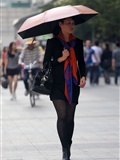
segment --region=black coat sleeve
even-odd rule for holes
[[[84,60],[83,46],[83,41],[81,40],[79,40],[76,42],[80,44],[77,44],[78,48],[77,49],[77,56],[78,64],[80,75],[80,77],[84,77],[82,76],[86,77],[86,68]]]
[[[49,38],[47,41],[45,53],[44,57],[43,64],[44,65],[49,62],[51,61],[52,53],[53,52],[52,49],[51,43]]]
[[[47,63],[51,61],[53,67],[54,66],[61,64],[57,61],[58,60],[53,57],[54,50],[54,48],[55,42],[54,44],[54,39],[48,39],[47,41],[45,53],[43,63],[43,65],[44,67]]]

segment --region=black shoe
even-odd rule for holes
[[[62,160],[70,160],[69,157],[68,148],[63,148],[63,156]]]

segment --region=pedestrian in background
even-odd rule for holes
[[[90,40],[86,40],[84,48],[84,58],[86,66],[86,76],[87,74],[87,77],[89,72],[90,85],[93,85],[95,81],[96,67],[96,65],[95,65],[97,62],[97,58],[95,54],[95,52],[92,48],[91,45],[91,41]],[[93,57],[95,60],[95,64],[92,59]]]
[[[35,76],[36,74],[40,69],[40,64],[42,60],[41,59],[41,53],[39,49],[39,47],[34,39],[35,38],[28,38],[25,43],[26,45],[24,49],[23,48],[21,55],[20,53],[19,62],[20,65],[24,63],[24,77],[23,81],[24,79],[25,91],[25,95],[26,97],[29,93],[28,82],[29,74],[27,66],[30,65],[31,62],[33,64],[36,60],[36,62],[32,69],[32,75]]]
[[[45,50],[43,47],[44,46],[39,46],[39,48],[41,55],[41,56],[40,60],[41,58],[40,62],[41,60],[40,67],[41,68],[43,68],[43,62]]]
[[[4,72],[5,76],[7,74],[8,77],[9,87],[10,92],[11,100],[15,100],[16,98],[16,92],[18,81],[18,76],[19,72],[18,65],[19,53],[16,48],[16,44],[15,42],[11,42],[9,46],[6,58]]]
[[[80,86],[82,88],[85,86],[86,82],[86,77],[85,79],[86,74],[84,58],[83,53],[83,41],[79,39],[74,37],[72,33],[73,33],[74,25],[75,27],[74,21],[72,18],[69,18],[59,21],[59,24],[54,31],[54,36],[53,38],[48,40],[47,43],[43,64],[46,64],[46,62],[50,62],[52,58],[52,69],[53,83],[50,98],[56,110],[58,119],[57,120],[57,129],[59,137],[61,142],[63,153],[63,160],[70,160],[70,148],[72,144],[72,139],[74,128],[74,118],[76,107],[78,103],[79,94],[80,90]]]
[[[6,56],[8,51],[8,47],[4,47],[2,53],[1,57],[2,55],[2,68],[4,74],[4,69],[6,60]]]
[[[118,77],[120,74],[120,42],[116,42],[116,48],[113,52],[112,61],[112,67],[114,70],[114,82],[117,86],[118,84]]]
[[[104,70],[103,73],[105,81],[105,84],[110,84],[110,70],[112,66],[112,51],[111,51],[108,43],[105,44],[105,50],[104,48],[103,53],[101,57],[101,65]]]
[[[24,65],[19,65],[19,74],[18,78],[19,80],[23,80],[24,78]],[[17,48],[18,52],[21,54],[23,49],[23,48],[24,47],[20,46],[18,47]]]
[[[96,59],[92,54],[92,60],[95,66],[94,77],[94,78],[93,85],[94,83],[98,85],[99,83],[99,78],[100,74],[99,67],[100,69],[101,58],[103,51],[101,47],[99,45],[99,41],[95,41],[95,45],[91,47],[93,48],[91,49],[93,49],[95,54],[97,58],[97,62]]]
[[[0,53],[0,83],[1,85],[1,81],[2,71],[2,63],[1,52]]]

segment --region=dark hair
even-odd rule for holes
[[[56,26],[53,31],[53,35],[54,37],[58,35],[61,31],[61,29],[59,25],[59,22],[63,23],[65,19],[66,18],[62,19],[58,21]]]
[[[117,47],[120,47],[120,42],[117,41],[116,44]]]
[[[3,52],[6,52],[6,48],[8,47],[3,47]]]
[[[12,53],[11,55],[12,49],[13,44],[17,44],[15,42],[11,42],[9,45],[8,54],[9,57],[13,58],[14,56]],[[16,50],[17,52],[17,49]]]
[[[95,45],[98,46],[99,46],[99,41],[95,41]]]
[[[11,42],[9,45],[9,48],[8,50],[11,54],[12,51],[12,47],[14,43],[15,45],[15,42]]]
[[[105,43],[106,50],[107,49],[109,49],[109,43]]]

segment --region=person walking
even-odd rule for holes
[[[52,65],[52,69],[53,83],[50,96],[50,100],[52,101],[56,111],[57,115],[57,129],[60,141],[62,146],[63,156],[62,160],[70,160],[70,154],[71,156],[70,150],[72,143],[72,138],[74,130],[74,118],[76,107],[78,103],[79,94],[80,92],[80,88],[84,87],[86,83],[86,72],[84,59],[83,52],[83,41],[73,36],[73,31],[75,24],[74,25],[74,20],[71,18],[67,18],[58,22],[58,27],[57,25],[53,33],[53,38],[48,40],[44,57],[43,65],[47,64],[46,63],[51,61]]]
[[[18,76],[19,72],[18,65],[19,53],[16,48],[16,44],[15,42],[11,42],[9,46],[6,58],[4,70],[4,74],[8,76],[9,88],[10,92],[11,100],[15,100],[16,98],[16,92],[18,81]],[[14,86],[13,84],[14,82]]]
[[[33,39],[35,38],[28,38],[26,41],[26,45],[24,49],[23,48],[21,55],[20,53],[19,61],[19,65],[23,64],[24,62],[24,77],[23,81],[24,79],[25,91],[25,92],[26,97],[29,93],[28,82],[29,74],[27,66],[31,63],[33,64],[36,61],[35,65],[32,68],[32,75],[35,76],[36,74],[40,69],[40,64],[42,60],[41,59],[41,53],[39,49],[39,46],[37,45],[35,40]]]
[[[95,64],[96,64],[97,62],[97,58],[95,54],[95,52],[92,48],[91,45],[91,41],[90,40],[86,40],[84,50],[84,58],[86,66],[86,74],[87,76],[89,72],[90,74],[89,78],[90,80],[90,85],[93,85],[95,81],[96,66]],[[95,59],[95,63],[92,61],[92,57],[93,58]]]
[[[114,82],[117,86],[118,84],[118,77],[120,74],[120,42],[116,42],[116,48],[113,52],[112,61],[112,67],[114,70]]]
[[[101,61],[101,57],[103,52],[102,48],[99,46],[99,41],[95,41],[95,45],[91,47],[93,48],[91,49],[93,49],[95,54],[97,58],[97,62],[96,59],[95,60],[94,56],[92,56],[92,60],[94,64],[95,68],[94,77],[93,85],[94,83],[98,85],[99,83],[99,79],[100,73],[99,69]]]
[[[1,82],[2,70],[2,63],[1,52],[0,53],[0,84],[1,86]]]
[[[111,51],[108,43],[105,44],[105,50],[104,48],[103,53],[101,57],[101,65],[104,70],[103,73],[105,81],[105,84],[110,84],[110,70],[112,66],[112,51]]]
[[[2,70],[4,73],[4,69],[6,60],[6,56],[8,51],[8,47],[3,47],[2,56],[1,54],[2,60]]]

